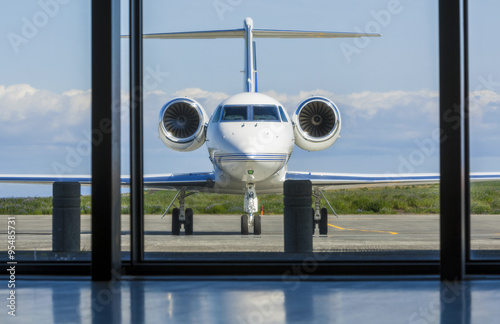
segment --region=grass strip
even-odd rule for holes
[[[439,214],[439,185],[423,185],[421,186],[404,186],[333,190],[324,192],[327,199],[338,214]],[[186,206],[193,209],[195,214],[243,214],[243,195],[234,195],[199,193],[186,198]],[[471,214],[500,214],[500,182],[477,182],[471,184]],[[27,198],[0,198],[0,215],[47,215],[52,214],[52,197],[29,197]],[[162,214],[175,195],[174,191],[147,190],[144,195],[145,207],[144,214]],[[264,206],[265,215],[283,213],[283,197],[279,194],[259,195],[259,206]],[[81,214],[91,214],[91,196],[81,196]],[[130,214],[130,199],[129,194],[122,194],[122,214]],[[323,206],[327,205],[322,201]]]

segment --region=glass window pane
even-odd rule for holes
[[[470,143],[470,163],[472,175],[482,172],[486,177],[500,171],[500,114],[499,104],[500,100],[500,67],[497,62],[500,54],[500,42],[496,36],[496,31],[500,27],[500,23],[497,18],[500,4],[494,1],[470,1],[469,6],[469,61]],[[500,259],[500,181],[474,181],[471,185],[471,253],[472,259]]]
[[[171,150],[157,139],[158,110],[175,95],[195,98],[209,115],[228,97],[242,92],[239,72],[244,61],[244,43],[229,39],[149,39],[145,41],[144,66],[169,72],[168,76],[155,84],[145,102],[145,174],[178,174],[210,178],[212,186],[189,188],[198,193],[184,198],[185,215],[172,212],[174,208],[182,209],[176,190],[168,191],[159,189],[183,189],[178,186],[160,186],[146,192],[146,258],[155,260],[200,259],[239,260],[288,259],[296,257],[284,253],[284,227],[282,181],[286,176],[284,166],[304,177],[319,174],[341,174],[349,183],[326,188],[318,195],[320,220],[325,207],[328,214],[326,220],[327,235],[320,235],[318,224],[313,239],[314,252],[324,253],[328,260],[374,260],[439,259],[439,185],[436,177],[424,182],[414,181],[413,174],[439,173],[438,1],[412,2],[396,4],[381,0],[355,3],[318,2],[306,8],[285,2],[289,22],[276,22],[275,27],[265,23],[272,14],[280,15],[282,7],[263,2],[248,5],[246,15],[253,18],[254,29],[262,28],[349,31],[380,33],[382,37],[323,39],[286,39],[256,38],[259,67],[259,86],[261,93],[277,100],[292,117],[299,103],[313,96],[328,97],[339,109],[342,122],[341,135],[334,145],[319,151],[311,150],[311,139],[303,135],[304,149],[298,148],[299,137],[291,138],[293,132],[290,123],[270,123],[264,127],[244,124],[228,133],[214,135],[218,127],[207,128],[207,142],[196,150]],[[229,29],[228,21],[235,20],[235,11],[221,11],[200,0],[199,6],[180,2],[173,4],[144,3],[145,33]],[[308,109],[309,118],[322,130],[330,126],[322,123],[332,115],[327,104],[317,104]],[[276,110],[271,114],[259,105],[267,106],[272,103],[249,102],[255,120],[284,120],[286,115]],[[220,121],[247,121],[247,107],[230,105],[223,109]],[[261,235],[254,235],[255,218],[247,222],[249,235],[244,230],[244,215],[261,216]],[[245,200],[245,183],[254,183],[258,202]],[[296,144],[291,151],[275,149],[282,138]],[[189,207],[193,213],[193,235],[185,235],[190,229],[191,211],[187,213]],[[374,186],[366,185],[368,179],[378,179]],[[207,19],[207,10],[220,19]],[[178,235],[172,236],[172,218]],[[217,140],[225,140],[224,145],[214,146]],[[218,51],[205,51],[216,46]],[[182,19],[187,14],[194,19]],[[277,132],[289,132],[285,137]],[[340,217],[335,217],[330,205]],[[162,216],[173,200],[171,208]],[[225,164],[227,172],[220,169]]]
[[[213,115],[213,121],[211,122],[217,123],[215,122],[219,122],[220,118],[220,114],[221,112],[222,106],[219,106]]]
[[[222,116],[222,120],[225,121],[246,121],[247,119],[247,108],[246,106],[242,107],[234,106],[225,106],[224,109]]]
[[[0,28],[5,35],[0,42],[0,71],[0,126],[0,172],[3,181],[8,176],[16,175],[20,184],[0,183],[0,241],[5,242],[0,251],[0,260],[21,261],[61,261],[90,260],[90,186],[74,187],[68,193],[65,189],[53,195],[52,181],[60,182],[64,176],[77,181],[89,178],[92,140],[99,137],[90,129],[91,81],[91,1],[29,1],[3,3],[0,13]]]
[[[256,121],[279,121],[279,117],[278,115],[277,108],[273,106],[254,106],[253,109],[253,120]]]
[[[288,120],[285,113],[284,114],[283,107],[279,106],[279,109],[282,121],[284,122],[288,122]]]

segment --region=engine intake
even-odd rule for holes
[[[322,97],[312,97],[301,102],[298,106],[293,117],[294,126],[295,143],[302,149],[310,151],[316,151],[325,149],[331,146],[338,138],[340,134],[341,124],[340,112],[333,102],[326,98]]]
[[[192,99],[188,98],[175,98],[163,106],[160,113],[159,132],[160,137],[166,146],[177,151],[191,151],[196,149],[203,145],[205,141],[205,127],[207,119],[207,114],[199,103]]]

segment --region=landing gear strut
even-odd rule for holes
[[[186,193],[185,190],[180,190],[174,198],[170,205],[166,210],[163,216],[166,214],[174,202],[176,198],[178,198],[179,204],[179,208],[174,208],[172,211],[172,235],[180,236],[181,226],[184,225],[185,235],[193,235],[193,210],[190,208],[185,209],[185,204],[184,199],[189,196],[194,194],[193,192],[189,193]]]
[[[328,213],[326,208],[320,208],[320,203],[321,197],[319,188],[314,188],[314,192],[313,195],[315,203],[315,207],[312,210],[312,220],[313,222],[312,233],[314,236],[316,224],[318,224],[319,230],[320,235],[328,235]]]
[[[261,235],[261,215],[254,215],[254,213],[258,212],[258,201],[256,193],[254,184],[247,184],[245,189],[244,206],[244,211],[249,214],[241,215],[241,235],[249,235],[249,228],[252,227],[254,228],[254,235]]]

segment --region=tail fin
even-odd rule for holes
[[[253,22],[251,18],[244,19],[244,28],[240,29],[204,31],[182,32],[147,34],[142,37],[146,39],[204,39],[227,38],[244,38],[246,47],[245,56],[245,91],[250,92],[257,92],[257,75],[256,64],[255,43],[252,38],[342,38],[365,37],[377,37],[381,34],[369,33],[335,32],[323,31],[282,30],[270,29],[253,29]]]
[[[257,72],[258,74],[257,63],[256,52],[257,52],[256,48],[256,44],[254,40],[253,45],[254,50],[253,53],[254,77],[254,83],[255,87],[254,92],[258,92],[258,83]]]

